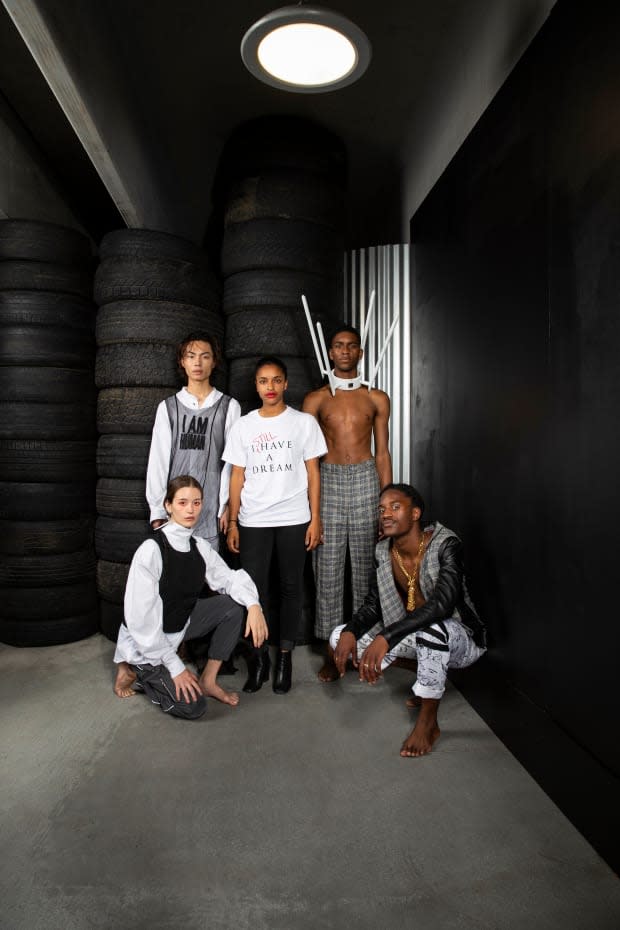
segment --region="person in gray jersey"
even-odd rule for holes
[[[167,518],[163,505],[168,481],[180,474],[189,474],[197,480],[203,489],[204,503],[194,535],[206,539],[217,552],[219,545],[219,531],[226,532],[228,523],[228,490],[230,466],[224,465],[221,458],[227,436],[233,423],[240,417],[240,407],[237,401],[216,389],[211,383],[211,376],[221,359],[221,351],[217,340],[210,334],[201,331],[189,334],[177,347],[177,362],[187,384],[176,394],[161,402],[156,412],[146,476],[146,495],[150,510],[150,520],[153,530],[163,525]]]

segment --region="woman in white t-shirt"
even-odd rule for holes
[[[316,418],[287,406],[283,398],[287,383],[287,366],[277,357],[264,357],[258,361],[255,371],[255,387],[263,406],[234,422],[227,439],[222,459],[232,466],[229,490],[229,513],[227,544],[231,552],[239,554],[242,566],[255,581],[262,604],[266,603],[272,554],[276,554],[279,570],[280,638],[273,687],[275,693],[287,693],[291,687],[292,667],[292,652],[301,621],[305,554],[319,544],[321,535],[319,458],[328,451]],[[256,692],[269,677],[270,663],[268,649],[254,649],[248,664],[249,676],[243,691]]]

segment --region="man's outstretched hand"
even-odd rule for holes
[[[377,635],[364,652],[359,663],[359,671],[360,681],[365,681],[371,684],[377,683],[381,676],[381,664],[389,648],[386,639],[381,635]]]
[[[334,661],[340,677],[344,676],[348,659],[351,658],[354,667],[357,667],[357,645],[355,637],[353,633],[343,631],[340,637],[334,653]]]

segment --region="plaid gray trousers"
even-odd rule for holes
[[[316,605],[315,636],[326,641],[336,625],[342,624],[346,554],[349,547],[352,579],[352,606],[354,612],[360,607],[367,593],[374,562],[374,552],[377,540],[378,520],[379,481],[374,458],[361,463],[349,465],[321,463],[321,514],[324,542],[313,551],[313,564],[316,587]]]

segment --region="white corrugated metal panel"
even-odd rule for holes
[[[371,320],[365,353],[364,377],[369,377],[384,346],[392,322],[398,315],[399,319],[382,361],[373,385],[385,391],[391,399],[390,446],[395,481],[410,481],[411,455],[411,438],[410,433],[412,388],[410,294],[410,245],[404,244],[380,246],[352,251],[345,256],[345,309],[347,321],[363,332],[371,294],[374,288],[376,306]]]

